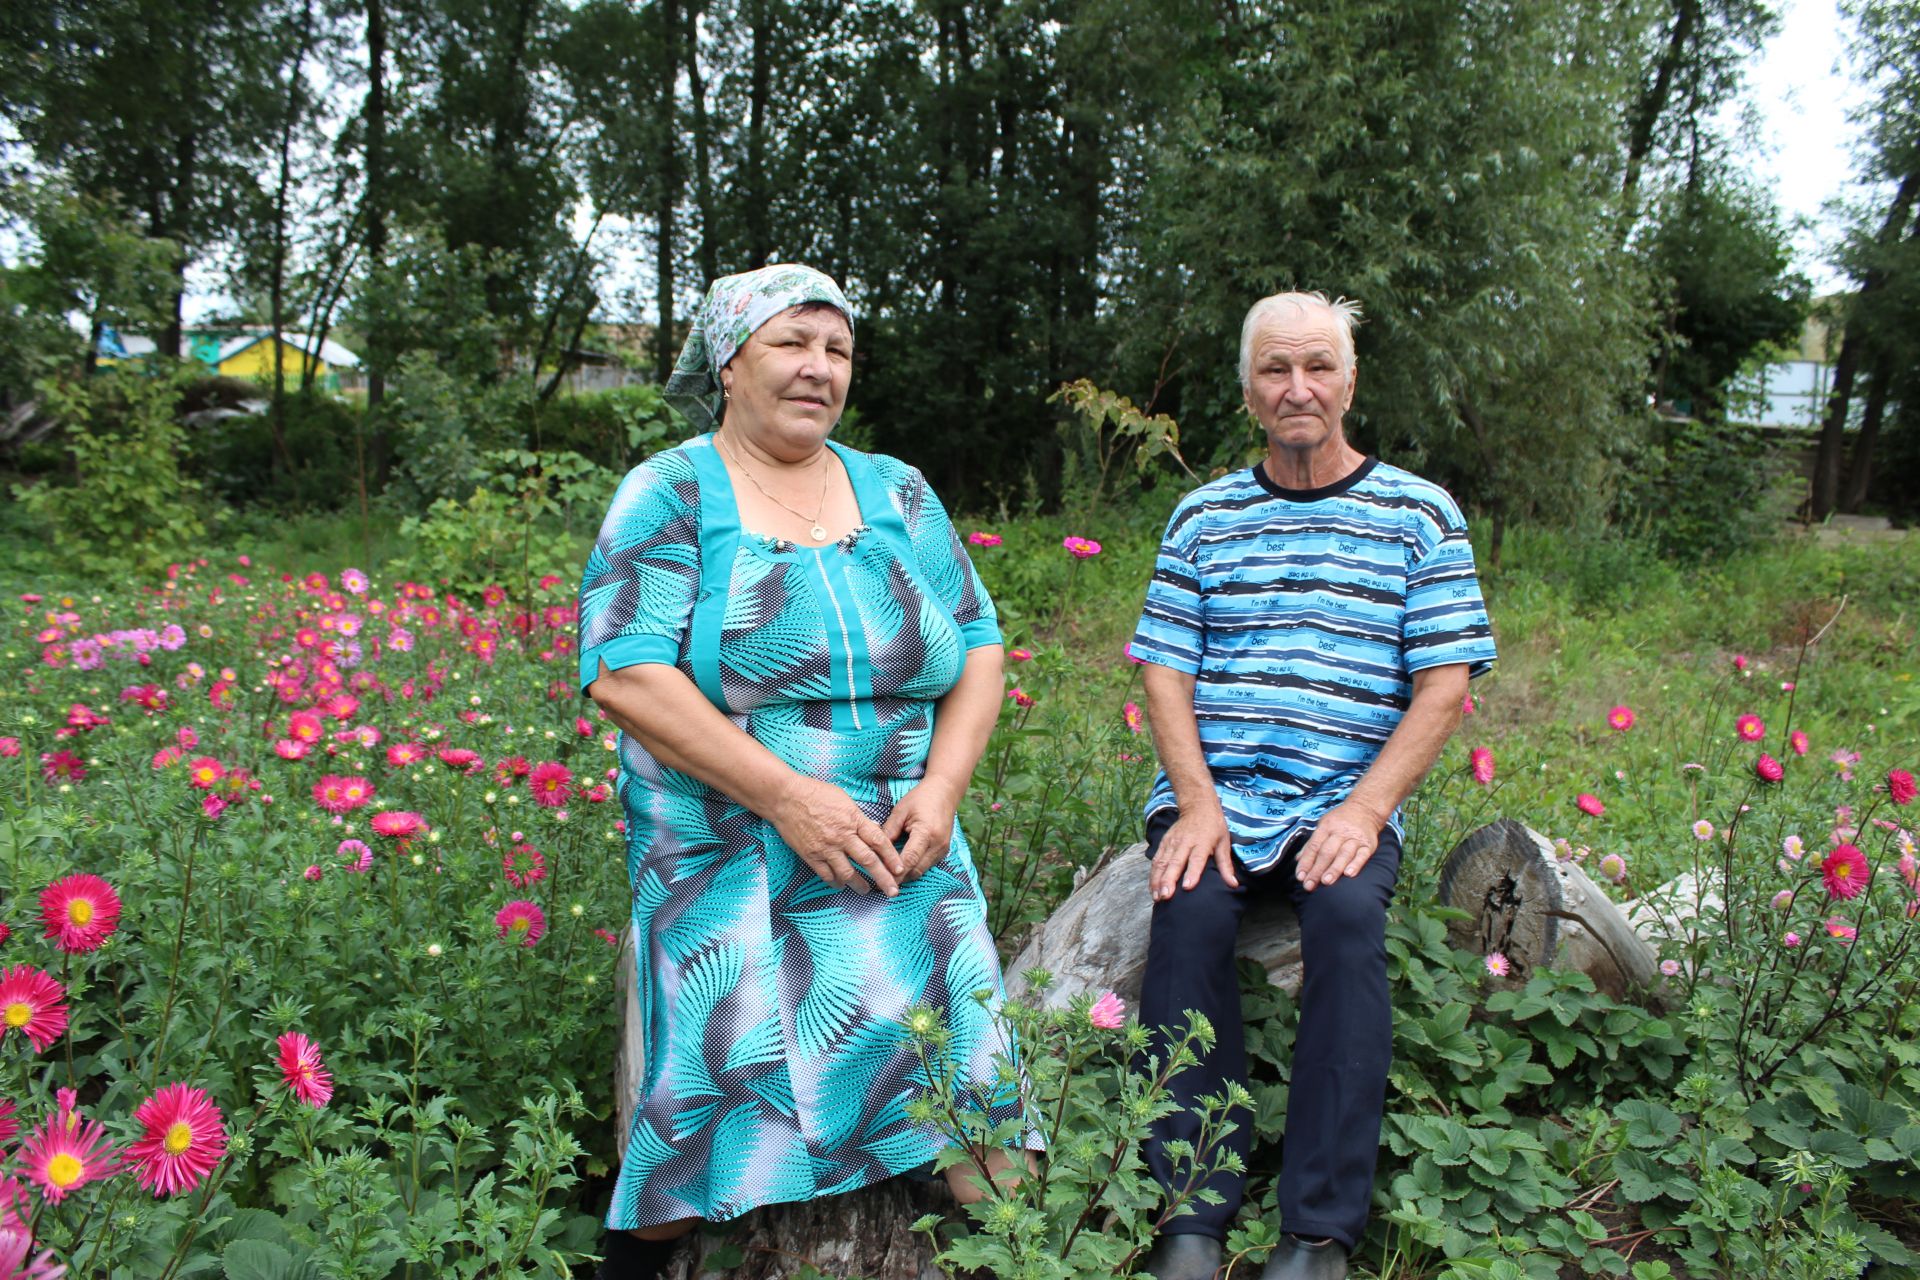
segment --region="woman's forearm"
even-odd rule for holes
[[[963,797],[997,721],[1003,701],[1003,646],[987,645],[969,650],[962,675],[953,688],[938,701],[934,731],[923,778],[949,787],[955,804]]]
[[[605,665],[587,692],[621,730],[639,742],[660,763],[696,779],[770,821],[799,775],[712,705],[711,701],[678,668],[658,663],[643,663],[610,671]]]

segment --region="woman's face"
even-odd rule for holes
[[[764,323],[744,344],[721,373],[729,395],[725,421],[768,452],[787,460],[799,460],[818,450],[843,412],[851,373],[852,335],[846,319],[835,309],[824,305],[790,310]]]

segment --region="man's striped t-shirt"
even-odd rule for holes
[[[1343,480],[1310,491],[1280,488],[1258,467],[1230,474],[1188,493],[1171,516],[1131,649],[1133,657],[1194,675],[1199,735],[1240,863],[1255,872],[1280,862],[1289,840],[1346,798],[1399,722],[1411,699],[1413,672],[1463,662],[1473,677],[1488,671],[1496,655],[1464,519],[1443,488],[1371,457]],[[1177,807],[1165,770],[1156,777],[1145,814]]]

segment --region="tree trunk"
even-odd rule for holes
[[[689,0],[686,13],[684,54],[689,79],[694,159],[694,196],[701,227],[696,253],[703,286],[719,276],[717,244],[711,173],[710,134],[705,82],[701,71],[699,25],[705,0]]]
[[[1691,41],[1700,16],[1700,0],[1676,0],[1673,26],[1651,83],[1645,86],[1636,106],[1630,128],[1622,191],[1623,196],[1621,235],[1623,240],[1630,227],[1639,180],[1646,158],[1650,154],[1657,125],[1670,97],[1674,79],[1685,57],[1687,44]]]
[[[1833,381],[1820,433],[1811,488],[1810,513],[1813,520],[1823,520],[1835,510],[1838,501],[1841,458],[1844,448],[1844,431],[1849,412],[1854,381],[1866,339],[1860,324],[1848,323],[1834,367]],[[1876,239],[1883,247],[1891,244],[1906,232],[1916,199],[1920,194],[1920,170],[1904,177]],[[1877,265],[1867,271],[1849,309],[1848,320],[1858,314],[1861,301],[1885,287],[1886,272]]]
[[[658,327],[656,333],[656,378],[663,385],[672,371],[675,355],[674,332],[674,252],[677,238],[676,215],[680,184],[678,158],[679,143],[676,124],[681,23],[678,0],[661,0],[659,8],[665,64],[661,73],[660,96],[662,150],[660,159],[656,265]]]
[[[751,45],[750,87],[745,212],[747,231],[747,269],[756,269],[766,264],[773,250],[769,225],[766,180],[767,140],[767,121],[771,88],[771,44],[776,37],[773,28],[773,5],[771,0],[750,0]]]
[[[300,106],[302,69],[312,35],[312,0],[305,0],[288,75],[286,106],[280,132],[270,268],[270,335],[273,342],[273,390],[269,410],[269,422],[277,463],[284,475],[292,473],[293,465],[285,435],[285,281],[288,250],[288,209],[291,180],[291,139]],[[307,371],[317,364],[317,350],[308,352],[302,362],[302,385],[309,385],[311,378]]]
[[[1866,401],[1860,430],[1852,445],[1846,483],[1839,501],[1840,510],[1856,511],[1865,504],[1871,482],[1873,458],[1879,431],[1889,396],[1890,371],[1884,358],[1876,361],[1868,376]]]
[[[365,30],[368,60],[368,86],[365,109],[367,136],[365,151],[366,178],[362,209],[366,227],[364,240],[370,271],[377,275],[384,269],[387,240],[386,206],[387,202],[386,143],[387,113],[385,77],[386,31],[384,0],[364,0]],[[384,398],[385,375],[390,357],[386,350],[382,322],[376,316],[369,325],[367,337],[367,412],[377,412]],[[363,517],[366,508],[364,465],[360,476]]]

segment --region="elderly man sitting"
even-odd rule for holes
[[[1161,770],[1145,809],[1154,911],[1140,1015],[1147,1026],[1182,1025],[1186,1009],[1205,1013],[1219,1035],[1212,1053],[1173,1081],[1182,1109],[1155,1127],[1146,1154],[1158,1179],[1173,1183],[1168,1143],[1198,1138],[1194,1101],[1247,1076],[1235,960],[1236,929],[1251,894],[1287,893],[1300,917],[1304,976],[1277,1198],[1284,1233],[1261,1280],[1338,1280],[1367,1223],[1392,1040],[1384,931],[1401,855],[1400,808],[1458,725],[1469,678],[1488,669],[1496,655],[1461,512],[1442,488],[1353,449],[1342,430],[1357,380],[1352,335],[1359,308],[1318,294],[1285,293],[1257,302],[1243,325],[1240,372],[1245,403],[1267,436],[1266,458],[1190,492],[1170,518],[1131,651],[1141,661]],[[1222,1240],[1244,1196],[1244,1173],[1212,1180],[1223,1201],[1172,1221],[1145,1265],[1158,1280],[1209,1280],[1221,1264]],[[1231,1141],[1245,1157],[1252,1142],[1245,1118]]]

